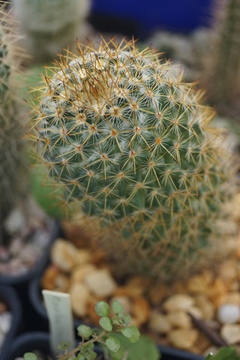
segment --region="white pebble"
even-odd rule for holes
[[[222,305],[218,308],[217,315],[218,320],[223,324],[232,324],[237,323],[240,318],[240,306],[231,304],[225,304],[223,305]]]
[[[0,351],[1,353],[1,349],[5,340],[5,334],[4,334],[0,332]]]
[[[4,226],[6,230],[9,234],[12,234],[21,231],[26,225],[26,223],[25,218],[21,210],[17,208],[15,208],[9,215],[5,221]]]
[[[11,326],[12,318],[12,314],[9,312],[4,312],[4,313],[0,315],[0,329],[2,333],[7,334],[9,331]]]

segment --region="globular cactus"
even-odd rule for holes
[[[78,46],[79,55],[68,64],[67,58],[63,56],[50,76],[44,78],[46,86],[37,97],[38,105],[33,105],[35,112],[32,124],[37,133],[28,133],[37,144],[42,164],[55,181],[57,189],[62,188],[65,205],[73,210],[79,204],[83,224],[87,227],[89,233],[97,235],[124,272],[144,272],[157,277],[168,279],[198,269],[210,256],[216,243],[213,238],[217,236],[216,221],[224,217],[223,204],[229,200],[234,189],[234,171],[229,161],[229,156],[222,148],[222,139],[217,129],[210,128],[209,124],[214,114],[213,110],[198,103],[202,95],[194,91],[191,86],[183,83],[179,73],[173,72],[170,63],[162,64],[150,48],[139,53],[133,41],[117,45],[114,40],[107,43],[103,41],[97,49],[91,44],[85,48]]]
[[[37,61],[52,59],[63,47],[67,47],[70,42],[74,42],[77,36],[81,36],[81,28],[90,9],[90,0],[14,0],[14,9],[22,31],[26,37],[27,45],[29,50]],[[80,34],[77,32],[80,28]]]
[[[16,92],[17,88],[14,78],[17,72],[17,60],[13,58],[19,50],[16,46],[17,36],[12,27],[13,21],[9,14],[4,11],[4,6],[0,4],[0,219],[2,220],[16,203],[17,197],[22,188],[22,182],[20,174],[22,166],[21,151],[22,145],[20,140],[22,125],[20,124],[19,107],[19,100]],[[1,239],[2,230],[0,225],[0,241]]]
[[[240,0],[215,0],[214,23],[211,34],[212,40],[210,50],[205,56],[204,72],[202,75],[207,92],[209,102],[217,106],[217,108],[220,112],[233,114],[233,104],[237,105],[240,93],[240,10]]]

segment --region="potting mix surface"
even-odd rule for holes
[[[211,352],[216,353],[220,346],[231,345],[240,353],[240,195],[237,195],[232,206],[233,220],[221,225],[225,236],[225,241],[221,245],[227,256],[212,268],[204,269],[201,273],[192,276],[186,281],[182,282],[178,281],[170,285],[162,283],[155,284],[150,278],[142,276],[129,276],[124,281],[114,278],[111,269],[111,264],[107,261],[103,250],[98,249],[85,239],[81,237],[79,229],[74,228],[70,222],[64,222],[65,239],[58,238],[51,249],[51,264],[46,270],[42,278],[41,284],[44,289],[68,292],[71,297],[73,315],[84,322],[99,325],[99,317],[94,311],[95,302],[102,300],[112,303],[116,299],[122,303],[125,312],[132,315],[132,324],[137,326],[141,332],[149,335],[159,344],[178,348],[206,356]]]

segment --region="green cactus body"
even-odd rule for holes
[[[79,55],[68,64],[64,56],[58,64],[58,72],[55,68],[52,76],[45,79],[47,88],[38,99],[33,127],[37,130],[38,146],[42,163],[56,182],[56,186],[64,188],[66,204],[70,206],[80,205],[84,223],[90,231],[97,229],[106,245],[106,249],[116,256],[125,271],[147,272],[155,276],[168,278],[185,273],[200,266],[203,250],[209,253],[211,246],[210,235],[215,233],[214,222],[222,216],[221,204],[228,200],[233,189],[230,185],[232,169],[227,165],[228,155],[223,153],[216,130],[207,129],[214,112],[209,108],[199,104],[200,94],[195,92],[190,86],[181,82],[181,75],[174,73],[170,64],[161,64],[150,49],[138,53],[133,41],[119,47],[113,41],[109,44],[101,44],[98,50],[93,47],[79,48]],[[37,135],[30,135],[35,140]]]
[[[17,200],[17,194],[20,190],[21,184],[20,170],[22,166],[22,162],[20,159],[20,150],[22,146],[20,141],[21,133],[21,125],[19,119],[16,91],[16,84],[13,84],[12,74],[15,73],[16,69],[13,59],[13,44],[15,40],[15,34],[11,30],[9,25],[12,21],[9,15],[3,12],[3,8],[0,7],[0,83],[0,219],[5,216]],[[0,241],[1,239],[1,231],[0,232]]]
[[[70,42],[75,40],[78,35],[78,27],[84,22],[90,7],[90,1],[86,0],[15,0],[14,4],[14,8],[22,30],[27,40],[29,49],[38,61],[52,58],[57,53],[61,51],[62,47],[67,47]]]

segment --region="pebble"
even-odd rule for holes
[[[7,334],[9,331],[11,326],[12,320],[12,314],[9,312],[7,311],[1,314],[0,315],[0,329],[2,333]]]
[[[149,293],[150,300],[153,305],[155,305],[159,303],[165,296],[166,298],[167,293],[167,289],[166,285],[160,284],[161,285],[156,285],[150,288]]]
[[[72,268],[76,265],[76,256],[77,252],[75,246],[69,242],[59,238],[55,242],[52,247],[51,252],[51,257],[52,263],[65,272],[70,272]]]
[[[207,347],[209,347],[211,344],[211,340],[206,336],[202,333],[200,332],[195,344],[199,349],[201,354]]]
[[[131,302],[128,297],[123,296],[119,296],[117,297],[113,297],[111,300],[110,306],[112,309],[112,303],[116,300],[120,302],[123,307],[123,310],[124,314],[130,314],[131,312],[132,306]]]
[[[137,297],[132,299],[132,314],[137,320],[139,325],[145,324],[144,323],[148,320],[150,313],[150,308],[149,304],[145,298],[141,297]]]
[[[240,292],[238,291],[233,291],[235,292],[231,292],[227,293],[223,299],[223,303],[228,304],[239,305],[240,307]]]
[[[185,312],[182,310],[176,310],[168,313],[167,318],[172,327],[185,328],[190,328],[192,323],[191,320],[190,316]]]
[[[168,333],[168,337],[172,345],[178,348],[187,350],[191,348],[197,339],[199,334],[199,332],[195,329],[174,329],[176,330],[171,330],[169,334]]]
[[[215,306],[217,307],[222,304],[221,303],[223,298],[227,293],[227,287],[225,283],[222,279],[219,278],[215,280],[208,292],[208,296]]]
[[[85,264],[90,262],[91,258],[91,254],[90,251],[89,251],[85,249],[77,249],[76,258],[76,264],[79,265]]]
[[[194,299],[188,295],[182,294],[177,294],[168,298],[168,299],[163,305],[164,310],[169,311],[183,309],[187,309],[193,306],[194,304]]]
[[[70,283],[69,279],[66,275],[62,274],[58,274],[55,279],[55,287],[56,291],[65,292],[68,290],[69,284]]]
[[[114,280],[110,273],[107,269],[99,269],[89,273],[84,277],[84,281],[87,286],[92,293],[97,296],[109,296],[113,294],[117,287],[117,285]]]
[[[69,291],[73,312],[74,312],[76,316],[82,317],[82,316],[86,315],[87,311],[87,304],[90,298],[90,293],[87,287],[83,284],[74,284],[70,287]]]
[[[52,265],[46,269],[43,276],[41,280],[41,286],[43,289],[50,290],[55,290],[56,286],[55,284],[55,280],[57,276],[60,272],[58,268],[53,265]]]
[[[197,307],[200,309],[202,313],[203,319],[207,320],[211,320],[214,318],[215,310],[213,304],[208,300],[206,296],[202,295],[197,295],[195,298],[195,302]]]
[[[239,342],[240,340],[240,325],[234,324],[226,324],[222,326],[220,333],[223,338],[229,345],[233,345]]]
[[[140,296],[143,295],[144,291],[149,287],[150,282],[149,278],[144,277],[140,276],[134,276],[128,281],[126,285],[131,288],[135,290],[135,292],[136,296]]]
[[[148,326],[151,330],[164,334],[168,333],[171,329],[172,326],[171,325],[166,315],[164,315],[155,310],[152,310],[149,319]]]
[[[114,293],[114,295],[119,296],[126,296],[132,298],[136,297],[141,296],[142,292],[142,289],[138,287],[133,287],[126,285],[128,286],[124,286],[118,287]]]
[[[222,305],[218,308],[217,315],[218,320],[223,324],[232,324],[237,323],[240,318],[240,302],[238,307],[238,305],[228,304]]]
[[[4,227],[6,231],[10,234],[15,234],[13,233],[19,232],[26,227],[26,221],[24,216],[21,210],[17,208],[14,208],[10,213],[4,223]]]
[[[96,266],[95,266],[92,264],[83,264],[85,265],[81,265],[74,268],[71,274],[71,282],[74,283],[79,283],[83,282],[84,279],[86,275],[94,271],[96,271]]]
[[[235,261],[234,263],[232,259],[226,261],[222,264],[221,264],[218,275],[219,277],[228,283],[232,282],[237,279],[237,271]]]
[[[195,306],[191,307],[186,311],[189,313],[193,316],[198,319],[202,319],[203,317],[202,311],[197,307]]]
[[[208,289],[209,284],[207,280],[204,276],[200,275],[196,275],[189,280],[187,284],[188,291],[197,294],[206,293]]]

